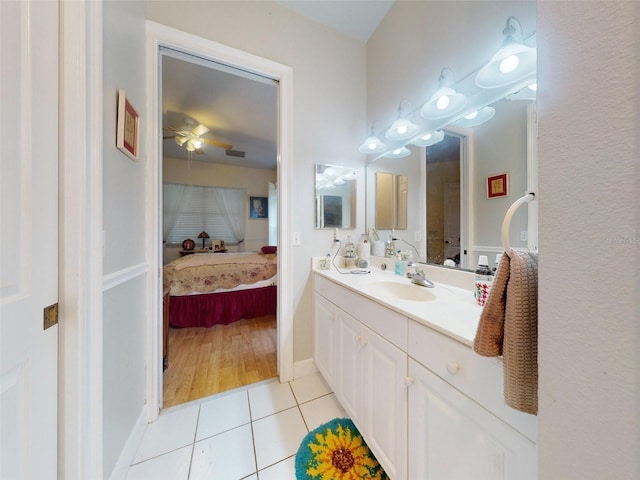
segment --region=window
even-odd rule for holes
[[[187,237],[196,240],[200,232],[206,231],[211,238],[221,239],[230,244],[234,244],[244,240],[245,227],[244,210],[246,194],[244,189],[240,189],[171,184],[163,184],[163,238],[167,244],[180,245]]]

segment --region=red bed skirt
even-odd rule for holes
[[[269,286],[262,288],[229,292],[182,296],[171,296],[169,304],[169,324],[174,327],[210,327],[217,324],[228,324],[244,318],[252,318],[265,315],[276,314],[277,306],[277,286]]]

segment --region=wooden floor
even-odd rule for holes
[[[267,379],[277,376],[276,331],[276,315],[241,320],[228,325],[216,325],[210,328],[201,327],[169,329],[169,365],[164,374],[164,396],[163,407],[165,408]]]

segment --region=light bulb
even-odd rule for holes
[[[407,133],[408,129],[406,125],[402,125],[397,128],[397,132],[399,135],[403,135]]]
[[[519,58],[515,55],[509,55],[500,62],[499,68],[500,72],[504,74],[512,72],[517,68],[520,62]]]
[[[440,110],[444,110],[449,106],[450,102],[449,96],[445,95],[441,96],[440,96],[436,102],[436,108]]]
[[[376,145],[375,142],[371,142],[367,144],[367,145],[370,150],[374,150],[376,149]]]
[[[528,85],[528,88],[533,91],[537,91],[537,83],[533,83],[533,84]]]
[[[401,153],[402,152],[402,148],[399,148],[393,151],[393,153],[397,155]]]
[[[197,149],[201,148],[203,144],[202,140],[198,138],[193,141],[193,145],[195,149]]]
[[[477,109],[476,111],[473,112],[469,114],[464,116],[465,119],[471,120],[477,117],[478,113]]]
[[[432,133],[427,133],[427,134],[421,137],[421,139],[427,141],[425,140],[429,140],[432,136]]]

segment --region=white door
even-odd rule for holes
[[[58,2],[23,0],[19,2],[0,1],[0,259],[0,474],[2,480],[25,479],[56,479],[57,473],[57,325],[44,329],[44,308],[57,302],[58,255]]]

